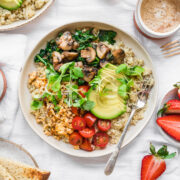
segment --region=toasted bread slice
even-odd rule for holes
[[[9,173],[12,176],[17,180],[47,180],[50,174],[50,172],[40,170],[40,169],[32,167],[28,165],[18,162],[3,158],[0,157],[0,165],[4,167]]]
[[[0,180],[15,180],[14,177],[12,177],[6,169],[5,167],[4,169],[4,167],[0,165]]]

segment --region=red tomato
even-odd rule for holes
[[[79,115],[79,111],[77,110],[80,110],[76,107],[71,107],[71,110],[73,114],[78,115]]]
[[[84,118],[77,116],[74,118],[73,118],[72,122],[72,126],[74,130],[83,130],[86,126],[86,122]]]
[[[109,120],[98,120],[98,126],[99,130],[106,132],[111,128],[111,121]]]
[[[80,149],[82,149],[86,151],[93,151],[93,149],[89,140],[90,139],[84,139],[82,144],[80,145]]]
[[[93,142],[95,146],[103,148],[106,147],[107,143],[108,145],[109,140],[109,136],[104,132],[99,132],[95,134],[93,138]]]
[[[83,140],[81,135],[79,133],[75,132],[73,132],[69,137],[69,143],[75,146],[80,145],[82,144],[82,140]]]
[[[94,114],[88,113],[86,113],[84,117],[85,120],[88,127],[92,127],[97,119],[98,118],[93,115]]]
[[[88,91],[90,87],[86,85],[82,85],[84,86],[79,86],[78,90],[79,88],[79,94],[83,97],[85,97],[85,93],[88,92]]]
[[[95,133],[95,129],[93,128],[86,128],[84,129],[80,131],[79,130],[80,135],[84,137],[85,138],[91,138]]]

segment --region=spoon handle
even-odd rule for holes
[[[110,175],[113,171],[116,163],[117,158],[119,154],[121,147],[122,144],[127,131],[130,123],[135,112],[136,112],[136,108],[133,108],[126,124],[122,134],[118,143],[115,149],[112,153],[106,165],[104,172],[106,175]]]

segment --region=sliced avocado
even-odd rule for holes
[[[0,7],[1,7],[8,10],[15,10],[19,8],[22,4],[23,0],[0,0]]]
[[[121,78],[124,76],[121,74],[116,74],[115,70],[116,68],[117,67],[111,64],[108,64],[98,72],[101,78],[101,82],[100,85],[95,88],[96,89],[91,88],[88,93],[88,100],[92,101],[96,104],[95,105],[91,111],[95,116],[101,119],[112,119],[116,118],[126,112],[126,102],[118,93],[118,88],[120,84],[120,83],[117,79],[117,78]]]

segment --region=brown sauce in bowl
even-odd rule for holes
[[[176,28],[180,23],[180,0],[144,0],[142,3],[140,13],[141,13],[141,17],[144,23],[147,27],[153,31],[161,33],[169,32]]]

